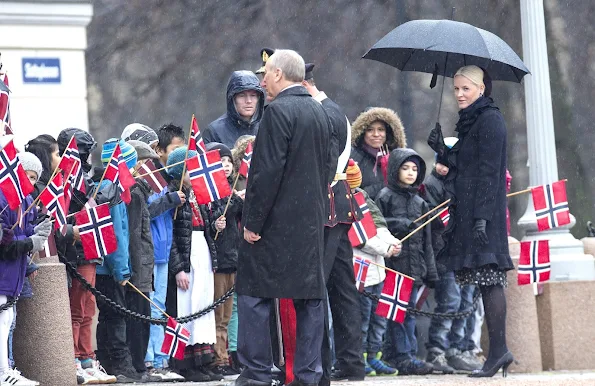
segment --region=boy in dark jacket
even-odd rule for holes
[[[238,224],[241,219],[243,204],[243,200],[234,192],[225,216],[227,226],[225,230],[220,232],[215,243],[217,250],[218,267],[214,275],[215,290],[214,295],[214,300],[219,299],[234,285],[238,259],[238,249],[240,241],[240,233]],[[233,305],[233,298],[228,298],[224,304],[215,310],[215,316],[217,335],[217,341],[215,345],[215,360],[211,371],[226,376],[232,376],[240,374],[229,366],[229,359],[227,351],[227,329],[231,317]],[[207,145],[207,150],[219,150],[224,170],[229,183],[233,186],[233,164],[233,159],[231,150],[223,144],[212,142]],[[228,197],[211,203],[208,207],[209,219],[214,224],[224,213]]]
[[[427,351],[427,361],[432,364],[434,370],[449,374],[458,371],[470,372],[481,368],[482,364],[473,353],[474,344],[471,338],[473,332],[471,328],[467,330],[466,325],[474,325],[476,315],[472,314],[466,319],[452,320],[432,319],[430,324],[428,341],[426,345]],[[466,285],[461,287],[456,283],[453,271],[448,271],[442,262],[438,261],[436,263],[439,279],[436,283],[434,294],[436,302],[435,313],[454,313],[464,311],[470,308],[472,304],[475,286]],[[448,199],[444,187],[444,181],[449,170],[448,161],[437,158],[435,166],[430,175],[427,176],[420,191],[422,196],[428,204],[431,210]],[[442,237],[446,225],[438,218],[431,223],[432,237],[432,245],[435,257],[444,245]],[[453,137],[446,137],[444,143],[454,145]],[[439,209],[436,214],[443,209]]]
[[[389,231],[398,239],[402,239],[420,225],[413,222],[428,211],[428,205],[417,193],[418,188],[423,180],[426,168],[424,160],[412,149],[401,148],[393,150],[390,154],[388,166],[388,185],[379,192],[375,202],[385,217]],[[415,280],[410,299],[410,307],[414,307],[417,292],[423,281],[431,285],[438,280],[431,241],[431,227],[425,227],[403,242],[401,256],[397,259],[388,260],[387,265],[401,273],[412,276]],[[426,362],[416,359],[417,345],[415,334],[415,318],[411,313],[407,313],[403,324],[390,322],[386,333],[384,359],[398,369],[400,375],[424,375],[432,372],[432,366]]]

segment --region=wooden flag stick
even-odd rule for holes
[[[135,176],[135,178],[141,178],[154,173],[159,172],[186,162],[186,160],[182,160],[182,161],[177,162],[167,166],[162,167],[146,173]]]
[[[439,209],[450,202],[450,199],[448,199],[437,206],[431,210],[430,210],[423,215],[413,221],[416,222],[424,218],[429,215],[433,212]]]
[[[1,216],[6,210],[9,206],[8,204],[7,204],[2,210],[0,213]]]
[[[192,123],[195,119],[194,113],[191,120],[191,122],[189,131],[189,135],[188,137],[189,139],[184,160],[186,161],[188,157],[190,139],[192,135]],[[186,163],[184,162],[183,166],[182,175],[180,179],[180,185],[179,190],[181,193],[183,186],[183,182],[186,170]],[[180,206],[177,206],[174,215],[174,220],[176,220],[179,207]]]
[[[93,202],[94,201],[99,191],[100,187],[101,184],[104,179],[106,173],[110,164],[116,149],[119,145],[119,142],[116,142],[116,145],[113,150],[110,157],[107,165],[98,184],[92,197]]]
[[[163,310],[155,303],[141,291],[133,284],[129,281],[127,281],[126,284],[127,284],[140,294],[143,297],[151,303],[157,309],[164,315],[169,318],[171,318],[171,316],[169,315]]]
[[[380,264],[374,262],[370,260],[368,260],[368,262],[379,267],[389,271],[393,272],[397,274],[408,278],[414,281],[415,281],[415,279],[409,276],[392,269]]]
[[[441,213],[438,213],[425,222],[417,228],[408,234],[402,239],[399,241],[403,242],[409,238],[423,228],[430,223],[435,219],[440,216]]]
[[[240,175],[240,173],[238,172],[232,188],[232,192],[229,197],[225,208],[223,213],[222,216],[225,217],[227,211],[230,204],[231,199],[233,195],[233,191],[234,191]],[[220,232],[218,229],[215,237],[214,240],[216,241]]]

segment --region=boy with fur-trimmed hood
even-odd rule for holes
[[[386,219],[388,229],[397,239],[402,239],[420,225],[414,221],[428,211],[428,204],[416,193],[425,176],[426,166],[424,160],[412,149],[394,149],[390,154],[388,165],[388,185],[379,192],[376,199],[376,203]],[[431,228],[427,226],[402,243],[402,254],[396,259],[387,261],[388,266],[406,275],[412,276],[415,280],[410,299],[410,306],[414,306],[417,293],[423,281],[432,287],[434,282],[438,280],[432,247]],[[417,350],[417,342],[415,336],[415,316],[408,312],[403,324],[395,323],[389,323],[385,343],[385,361],[395,365],[401,375],[424,375],[432,372],[432,366],[425,362],[416,359],[414,354]]]

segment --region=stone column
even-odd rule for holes
[[[551,94],[543,0],[520,0],[523,49],[523,60],[532,73],[524,78],[526,109],[528,153],[528,162],[530,179],[529,186],[537,186],[557,181],[558,177]],[[577,222],[571,214],[571,223],[566,226],[538,233],[535,214],[532,200],[530,195],[527,210],[518,223],[524,234],[523,241],[546,239],[550,241],[550,251],[552,270],[551,279],[555,281],[572,280],[595,280],[595,264],[592,255],[585,255],[582,243],[571,235],[569,231]]]

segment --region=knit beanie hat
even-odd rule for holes
[[[353,159],[349,159],[348,164],[346,171],[346,180],[351,189],[354,189],[360,187],[362,180],[362,176],[361,171],[357,163]]]
[[[419,171],[420,167],[420,162],[419,157],[414,155],[415,156],[411,156],[405,159],[401,165],[402,165],[407,162],[413,162],[417,167]]]
[[[158,143],[158,137],[155,131],[151,128],[143,124],[137,123],[133,123],[126,126],[122,133],[121,138],[126,141],[133,140],[138,140],[144,142],[150,146]]]
[[[25,171],[34,171],[37,175],[37,179],[40,179],[43,169],[41,162],[33,153],[27,152],[22,152],[18,153],[18,157]]]
[[[232,163],[233,163],[233,158],[231,150],[225,145],[221,143],[216,142],[212,142],[206,145],[207,152],[208,151],[215,150],[219,150],[219,152],[222,159],[225,156],[229,157]]]
[[[156,160],[160,158],[157,153],[146,143],[139,140],[130,140],[126,142],[133,147],[137,153],[137,156],[139,161],[148,159],[152,159]]]
[[[187,147],[183,146],[178,148],[174,150],[169,154],[167,162],[167,166],[177,163],[186,159],[186,155]],[[166,169],[168,174],[172,179],[177,180],[181,179],[184,166],[185,165],[181,163],[177,165],[170,168]],[[193,157],[198,154],[195,150],[190,150],[187,157],[188,159]]]
[[[115,147],[119,144],[122,156],[126,164],[128,169],[130,169],[136,166],[138,157],[134,147],[122,140],[115,138],[110,138],[105,142],[103,146],[101,155],[101,159],[103,166],[107,166],[109,162]]]

